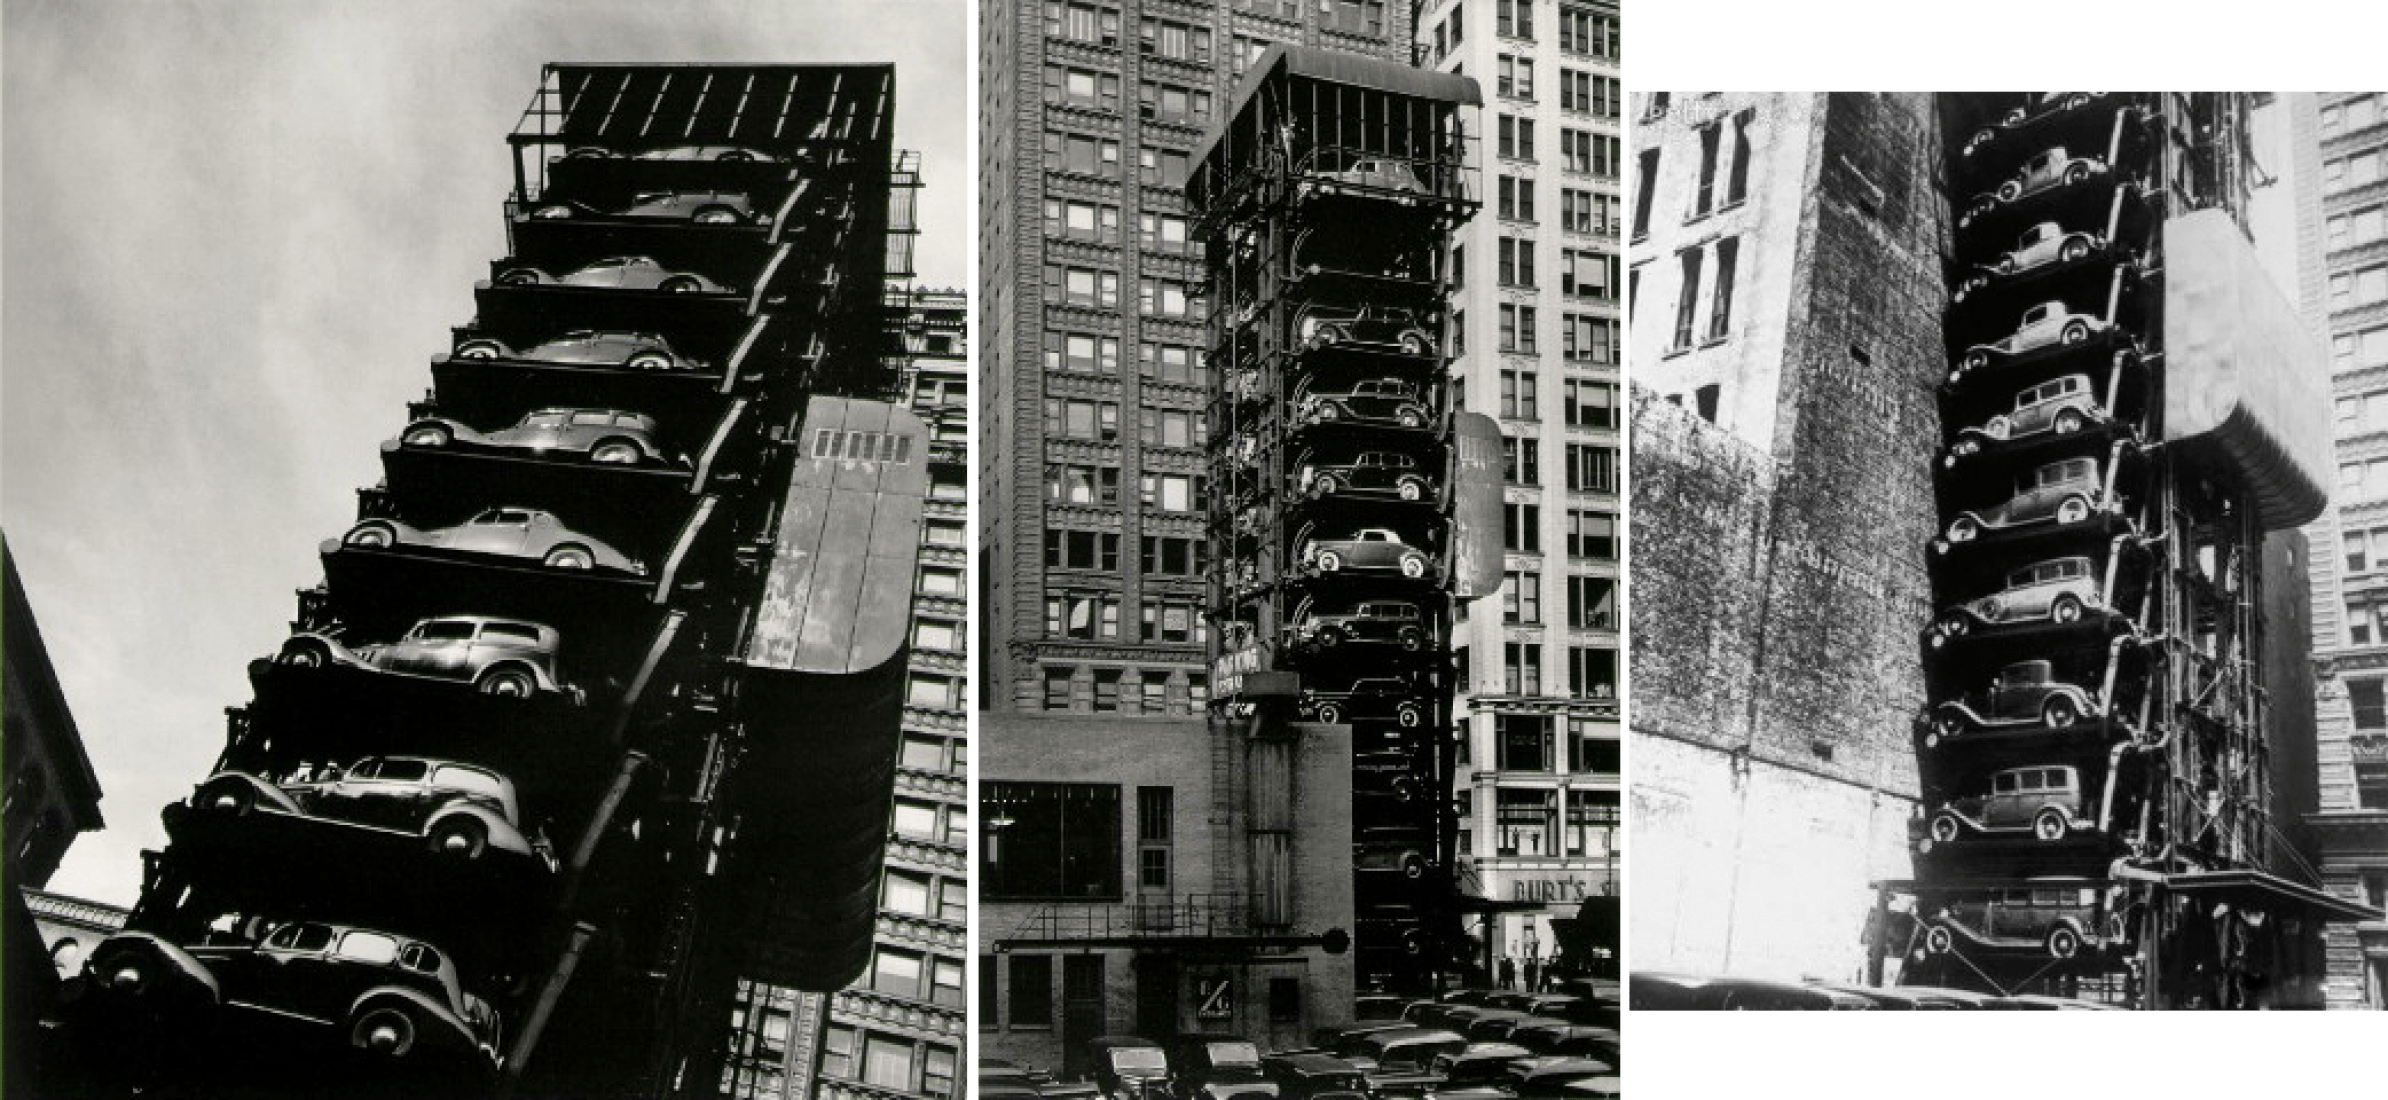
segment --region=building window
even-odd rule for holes
[[[1160,149],[1148,146],[1140,151],[1140,178],[1143,185],[1171,189],[1182,189],[1189,173],[1190,153],[1182,150]]]
[[[988,825],[981,851],[981,895],[989,899],[1029,899],[1062,898],[1117,900],[1121,895],[1121,794],[1118,785],[1028,782],[988,782],[981,796]]]
[[[1286,1024],[1299,1022],[1301,1018],[1301,991],[1299,979],[1292,977],[1273,977],[1269,979],[1268,994],[1269,1016],[1272,1023]]]
[[[1098,668],[1094,672],[1094,687],[1093,710],[1098,713],[1117,713],[1120,709],[1121,689],[1123,670]]]
[[[1497,788],[1495,792],[1495,815],[1498,832],[1498,854],[1506,856],[1555,854],[1548,848],[1556,792],[1552,790],[1526,790]]]
[[[1504,370],[1500,372],[1500,388],[1499,415],[1504,418],[1528,420],[1538,419],[1537,376],[1534,371]]]
[[[1044,698],[1044,709],[1050,711],[1067,711],[1072,709],[1073,695],[1072,685],[1073,673],[1069,668],[1045,668],[1043,672]]]
[[[1525,161],[1534,161],[1533,119],[1500,114],[1497,119],[1496,128],[1498,155],[1503,158]]]
[[[1140,787],[1137,792],[1139,859],[1139,885],[1141,889],[1166,894],[1170,889],[1171,846],[1173,842],[1173,787]]]
[[[1045,955],[1012,954],[1008,961],[1010,971],[1009,994],[1009,1026],[1013,1028],[1051,1028],[1053,1020],[1053,988],[1052,957]]]
[[[1589,250],[1563,249],[1562,292],[1570,297],[1598,301],[1614,301],[1615,276],[1618,259],[1615,255]]]
[[[955,1097],[958,1078],[956,1053],[952,1049],[931,1045],[923,1048],[924,1056],[922,1083],[922,1091],[932,1097]]]
[[[1496,0],[1496,34],[1529,41],[1534,40],[1533,15],[1534,0]]]
[[[1605,514],[1570,509],[1568,539],[1570,556],[1594,560],[1615,560],[1618,551],[1615,535],[1615,517]]]
[[[1703,253],[1697,247],[1680,252],[1681,280],[1671,350],[1681,350],[1692,347]]]
[[[1567,314],[1563,316],[1562,337],[1562,357],[1572,361],[1604,365],[1614,364],[1616,360],[1617,337],[1617,319],[1578,314]]]
[[[1119,109],[1121,84],[1119,74],[1062,66],[1047,66],[1045,73],[1045,102],[1049,105],[1074,107],[1115,113]]]
[[[1505,574],[1504,596],[1504,622],[1513,625],[1539,625],[1542,621],[1540,605],[1541,591],[1541,574],[1537,571],[1512,571]]]
[[[1568,577],[1568,625],[1579,629],[1612,630],[1616,628],[1615,603],[1615,579],[1604,577],[1575,575]]]
[[[1539,553],[1539,505],[1511,502],[1505,504],[1504,549],[1514,553]]]
[[[1503,53],[1497,60],[1496,90],[1501,97],[1527,100],[1534,99],[1533,83],[1534,79],[1532,59],[1514,57]]]
[[[1120,535],[1113,533],[1048,528],[1045,532],[1044,547],[1044,563],[1050,569],[1077,569],[1117,571]]]
[[[1504,465],[1504,480],[1511,485],[1528,486],[1540,485],[1538,464],[1539,440],[1503,437]]]
[[[1721,140],[1721,123],[1712,123],[1699,129],[1700,157],[1698,176],[1690,217],[1695,218],[1708,214],[1714,207],[1716,195],[1715,188]]]
[[[1212,97],[1209,91],[1158,81],[1146,80],[1139,83],[1140,117],[1145,120],[1175,123],[1183,125],[1202,125],[1210,121]]]
[[[1570,379],[1565,382],[1563,390],[1563,410],[1566,424],[1571,427],[1598,429],[1613,429],[1617,427],[1617,384]]]
[[[1504,644],[1504,693],[1511,695],[1541,695],[1541,644],[1511,642]]]
[[[1657,149],[1645,150],[1640,156],[1637,175],[1635,183],[1636,195],[1632,236],[1638,239],[1647,236],[1655,194],[1654,187],[1659,168],[1660,154]]]
[[[2374,761],[2359,761],[2354,764],[2357,806],[2363,809],[2388,809],[2388,760]]]
[[[1049,130],[1044,136],[1047,167],[1052,170],[1092,176],[1115,176],[1120,170],[1120,145],[1116,140]]]
[[[2358,730],[2388,730],[2388,707],[2384,702],[2384,686],[2388,686],[2388,682],[2380,679],[2347,680],[2347,687],[2354,728]]]
[[[1140,21],[1140,50],[1144,56],[1156,56],[1206,65],[1211,62],[1211,30],[1207,28],[1147,16]]]
[[[1497,187],[1499,217],[1506,220],[1530,222],[1536,220],[1533,179],[1503,175],[1498,178]]]
[[[1602,493],[1616,493],[1616,451],[1606,446],[1569,443],[1567,447],[1567,472],[1566,487],[1571,491]]]
[[[1616,775],[1622,772],[1621,742],[1613,724],[1571,718],[1570,758],[1567,769],[1573,774]]]
[[[1495,714],[1496,769],[1504,771],[1521,771],[1544,772],[1550,770],[1554,762],[1553,719],[1546,715]]]
[[[876,951],[869,987],[874,991],[910,999],[920,999],[924,960],[922,954],[881,946]]]
[[[1749,164],[1752,151],[1749,129],[1754,119],[1754,110],[1745,110],[1734,117],[1734,146],[1724,205],[1729,207],[1743,202],[1747,196]]]
[[[1726,238],[1716,244],[1717,258],[1713,282],[1710,323],[1707,335],[1709,341],[1722,341],[1730,335],[1731,299],[1734,289],[1738,244],[1738,238]]]
[[[1571,647],[1569,653],[1570,693],[1576,697],[1599,700],[1613,699],[1616,695],[1617,654],[1613,649],[1586,647]]]

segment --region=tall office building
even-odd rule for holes
[[[2309,530],[2316,551],[2311,560],[2315,663],[2320,681],[2316,704],[2319,808],[2304,821],[2328,888],[2376,908],[2388,906],[2388,445],[2388,227],[2388,93],[2331,93],[2318,97],[2322,245],[2327,273],[2327,309],[2339,474],[2332,508]],[[2325,992],[2331,1007],[2388,1007],[2388,923],[2330,926]]]
[[[982,703],[987,709],[1200,719],[1209,697],[1205,661],[1202,449],[1206,430],[1201,253],[1190,237],[1183,187],[1191,154],[1220,116],[1246,66],[1271,44],[1298,44],[1402,61],[1409,56],[1408,6],[1383,0],[1044,0],[1000,0],[986,4],[982,24],[982,315],[986,321],[981,470],[984,612]]]
[[[1618,668],[1620,521],[1620,200],[1621,154],[1620,21],[1616,3],[1539,0],[1438,0],[1421,5],[1416,33],[1422,63],[1438,71],[1474,77],[1488,97],[1469,158],[1482,211],[1455,234],[1450,328],[1461,408],[1494,415],[1504,434],[1505,581],[1498,599],[1463,605],[1454,640],[1464,672],[1454,713],[1463,740],[1456,780],[1462,864],[1475,874],[1474,891],[1509,910],[1491,919],[1487,946],[1494,956],[1550,956],[1556,942],[1550,921],[1575,915],[1587,899],[1616,896],[1621,848]]]

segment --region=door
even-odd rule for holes
[[[1099,954],[1076,954],[1063,957],[1063,1003],[1062,1010],[1063,1078],[1068,1079],[1092,1073],[1095,1067],[1087,1043],[1105,1032],[1103,997],[1105,957]]]
[[[1136,979],[1136,1034],[1166,1045],[1179,1034],[1178,1011],[1180,976],[1179,960],[1172,954],[1139,954],[1134,960]]]

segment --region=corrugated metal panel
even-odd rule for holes
[[[1196,165],[1206,161],[1222,135],[1260,88],[1280,73],[1420,98],[1446,100],[1473,106],[1483,104],[1479,84],[1472,78],[1411,67],[1358,54],[1279,44],[1271,46],[1248,70],[1227,102],[1226,122],[1206,134],[1192,159]]]
[[[880,666],[900,647],[908,631],[927,477],[928,438],[925,426],[912,412],[886,403],[816,396],[809,402],[773,554],[745,657],[748,666],[839,675]]]
[[[1453,598],[1464,601],[1490,596],[1504,581],[1503,525],[1504,519],[1502,436],[1498,423],[1483,413],[1463,412],[1455,415],[1451,487],[1455,504],[1450,533],[1450,574]]]

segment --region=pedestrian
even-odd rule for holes
[[[1516,988],[1517,970],[1516,959],[1514,955],[1505,955],[1499,962],[1499,977],[1501,988],[1512,989]]]
[[[1538,956],[1529,956],[1525,963],[1525,970],[1526,992],[1541,992],[1539,981],[1543,967]]]

